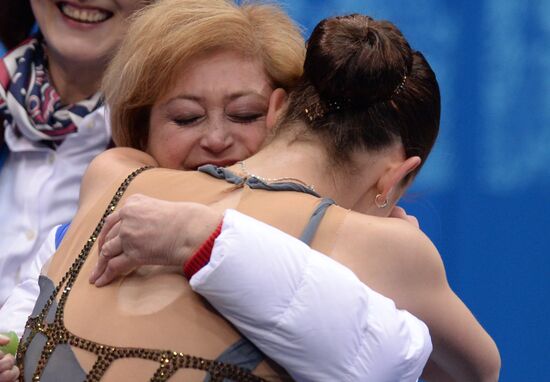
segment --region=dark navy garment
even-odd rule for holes
[[[8,157],[9,153],[9,149],[6,143],[4,142],[0,147],[0,171],[1,171]]]

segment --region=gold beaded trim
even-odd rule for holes
[[[236,381],[249,382],[261,382],[266,380],[252,374],[247,370],[233,365],[176,352],[165,350],[114,347],[84,339],[68,331],[64,324],[64,308],[69,294],[107,218],[115,209],[124,193],[133,179],[142,172],[153,167],[147,166],[138,169],[133,172],[125,179],[116,192],[99,222],[78,256],[51,294],[44,307],[37,317],[27,319],[26,328],[31,331],[26,340],[19,343],[17,354],[17,365],[20,370],[20,381],[24,380],[24,363],[25,354],[34,337],[39,333],[45,336],[47,340],[42,352],[32,379],[34,381],[39,381],[51,355],[56,347],[61,344],[67,344],[96,354],[98,358],[86,377],[85,382],[92,382],[99,381],[113,362],[123,358],[136,358],[155,361],[160,364],[151,379],[152,382],[161,382],[166,381],[181,368],[202,370],[210,373],[212,382],[222,382],[226,378]],[[60,291],[62,291],[53,323],[47,323],[46,318],[49,311]]]

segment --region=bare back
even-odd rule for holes
[[[154,349],[162,349],[212,360],[241,338],[240,334],[230,324],[189,288],[179,269],[145,267],[104,288],[95,288],[87,281],[98,254],[94,244],[72,289],[64,311],[64,322],[67,329],[78,336],[112,346]],[[398,306],[404,306],[430,323],[433,314],[418,297],[418,289],[402,287],[426,278],[426,288],[435,282],[429,264],[421,253],[430,249],[431,243],[422,241],[422,236],[394,219],[386,219],[364,216],[333,206],[328,211],[313,240],[312,247],[347,265],[368,285],[396,300]],[[220,210],[234,208],[298,237],[319,202],[318,198],[298,192],[273,192],[240,187],[201,173],[154,169],[138,176],[129,186],[120,203],[134,192],[169,201],[192,201],[212,206]],[[93,231],[116,188],[113,184],[99,196],[85,197],[88,201],[83,203],[49,269],[48,276],[56,283],[61,279]],[[135,359],[122,359],[111,364],[103,380],[148,379],[158,368],[158,362]],[[286,380],[286,374],[264,362],[253,373],[269,380]],[[205,372],[189,369],[178,369],[172,380],[202,380]],[[77,359],[86,371],[98,360],[95,354],[76,348]],[[415,269],[425,269],[425,274],[415,275]],[[122,166],[125,173],[135,169]],[[447,330],[435,327],[435,332]]]

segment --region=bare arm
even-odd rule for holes
[[[431,358],[436,365],[457,381],[467,380],[472,381],[498,381],[500,366],[500,358],[498,350],[494,342],[481,326],[469,310],[447,285],[425,296],[431,299],[431,305],[425,308],[426,313],[424,319],[430,328],[434,350]]]
[[[434,362],[429,359],[422,373],[421,379],[424,381],[450,382],[457,382],[452,378],[445,372]]]
[[[377,239],[385,258],[383,264],[377,271],[385,276],[383,282],[369,276],[369,285],[380,292],[394,299],[399,307],[409,311],[421,319],[428,325],[434,349],[430,358],[432,365],[432,373],[446,374],[455,381],[498,381],[500,366],[500,358],[498,350],[494,342],[465,305],[451,289],[447,280],[443,263],[437,249],[421,231],[399,221],[384,220],[380,224],[380,231],[373,233],[369,240]]]

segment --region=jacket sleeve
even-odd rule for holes
[[[298,240],[276,229],[233,210],[228,210],[225,215],[221,233],[215,241],[210,261],[191,278],[190,282],[193,289],[204,297],[262,351],[282,366],[298,381],[417,381],[432,350],[428,329],[424,323],[406,311],[397,309],[393,301],[372,290],[358,279],[353,272],[341,264],[314,250]]]
[[[40,293],[38,282],[39,277],[43,267],[55,253],[56,247],[56,237],[59,226],[51,230],[46,239],[35,256],[30,259],[27,263],[20,267],[25,271],[21,275],[21,281],[14,289],[0,310],[0,332],[5,332],[14,331],[21,338],[28,318],[31,314]]]

